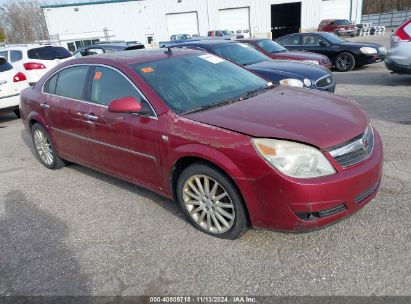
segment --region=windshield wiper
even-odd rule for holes
[[[211,108],[218,107],[225,105],[226,105],[247,99],[255,96],[275,87],[275,86],[271,85],[266,87],[261,87],[257,89],[248,91],[241,95],[237,97],[227,99],[221,102],[216,103],[202,106],[180,113],[180,115],[183,115],[192,113],[197,112],[204,111]]]

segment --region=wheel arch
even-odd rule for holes
[[[168,185],[170,188],[170,192],[174,200],[177,200],[177,181],[184,169],[194,163],[200,163],[207,164],[226,176],[232,183],[242,197],[247,218],[248,224],[250,226],[251,218],[249,212],[249,207],[245,193],[250,191],[243,188],[248,187],[247,183],[241,182],[241,187],[238,182],[247,180],[241,170],[226,156],[221,152],[206,146],[208,153],[200,153],[188,152],[180,155],[174,162],[170,168]],[[213,154],[213,158],[209,157]]]

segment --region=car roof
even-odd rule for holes
[[[270,40],[269,38],[243,38],[235,40],[238,42],[242,42],[245,41],[243,42],[255,41]]]
[[[126,48],[131,46],[125,43],[96,43],[98,44],[93,44],[86,47],[86,48],[99,47],[105,47],[118,48],[118,49],[122,48]]]
[[[140,63],[165,59],[178,56],[182,56],[192,54],[198,54],[205,53],[200,51],[189,49],[181,49],[175,48],[171,49],[171,54],[167,48],[154,48],[152,49],[145,49],[131,50],[116,52],[112,52],[108,53],[82,57],[77,59],[70,60],[70,62],[77,63],[95,63],[101,60],[103,62],[106,60],[112,60],[127,64],[133,64]]]
[[[215,39],[206,39],[204,40],[193,40],[191,43],[190,41],[186,42],[176,45],[176,46],[181,45],[199,45],[197,46],[206,45],[204,46],[211,45],[216,45],[234,43],[240,43],[239,41],[233,40]]]
[[[0,47],[0,50],[27,50],[35,48],[46,47],[62,47],[60,46],[51,45],[33,44],[17,44],[13,45],[9,45],[2,47]]]

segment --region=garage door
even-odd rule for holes
[[[219,10],[218,21],[218,29],[223,30],[227,29],[237,34],[243,34],[245,38],[250,37],[250,29],[249,8],[247,7],[243,8],[239,8],[227,9]]]
[[[197,12],[190,12],[186,13],[166,14],[167,23],[167,27],[169,36],[177,34],[188,34],[192,35],[194,34],[199,35]]]

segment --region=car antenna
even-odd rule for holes
[[[170,48],[168,45],[167,50],[165,53],[169,55],[172,55],[171,46]]]

